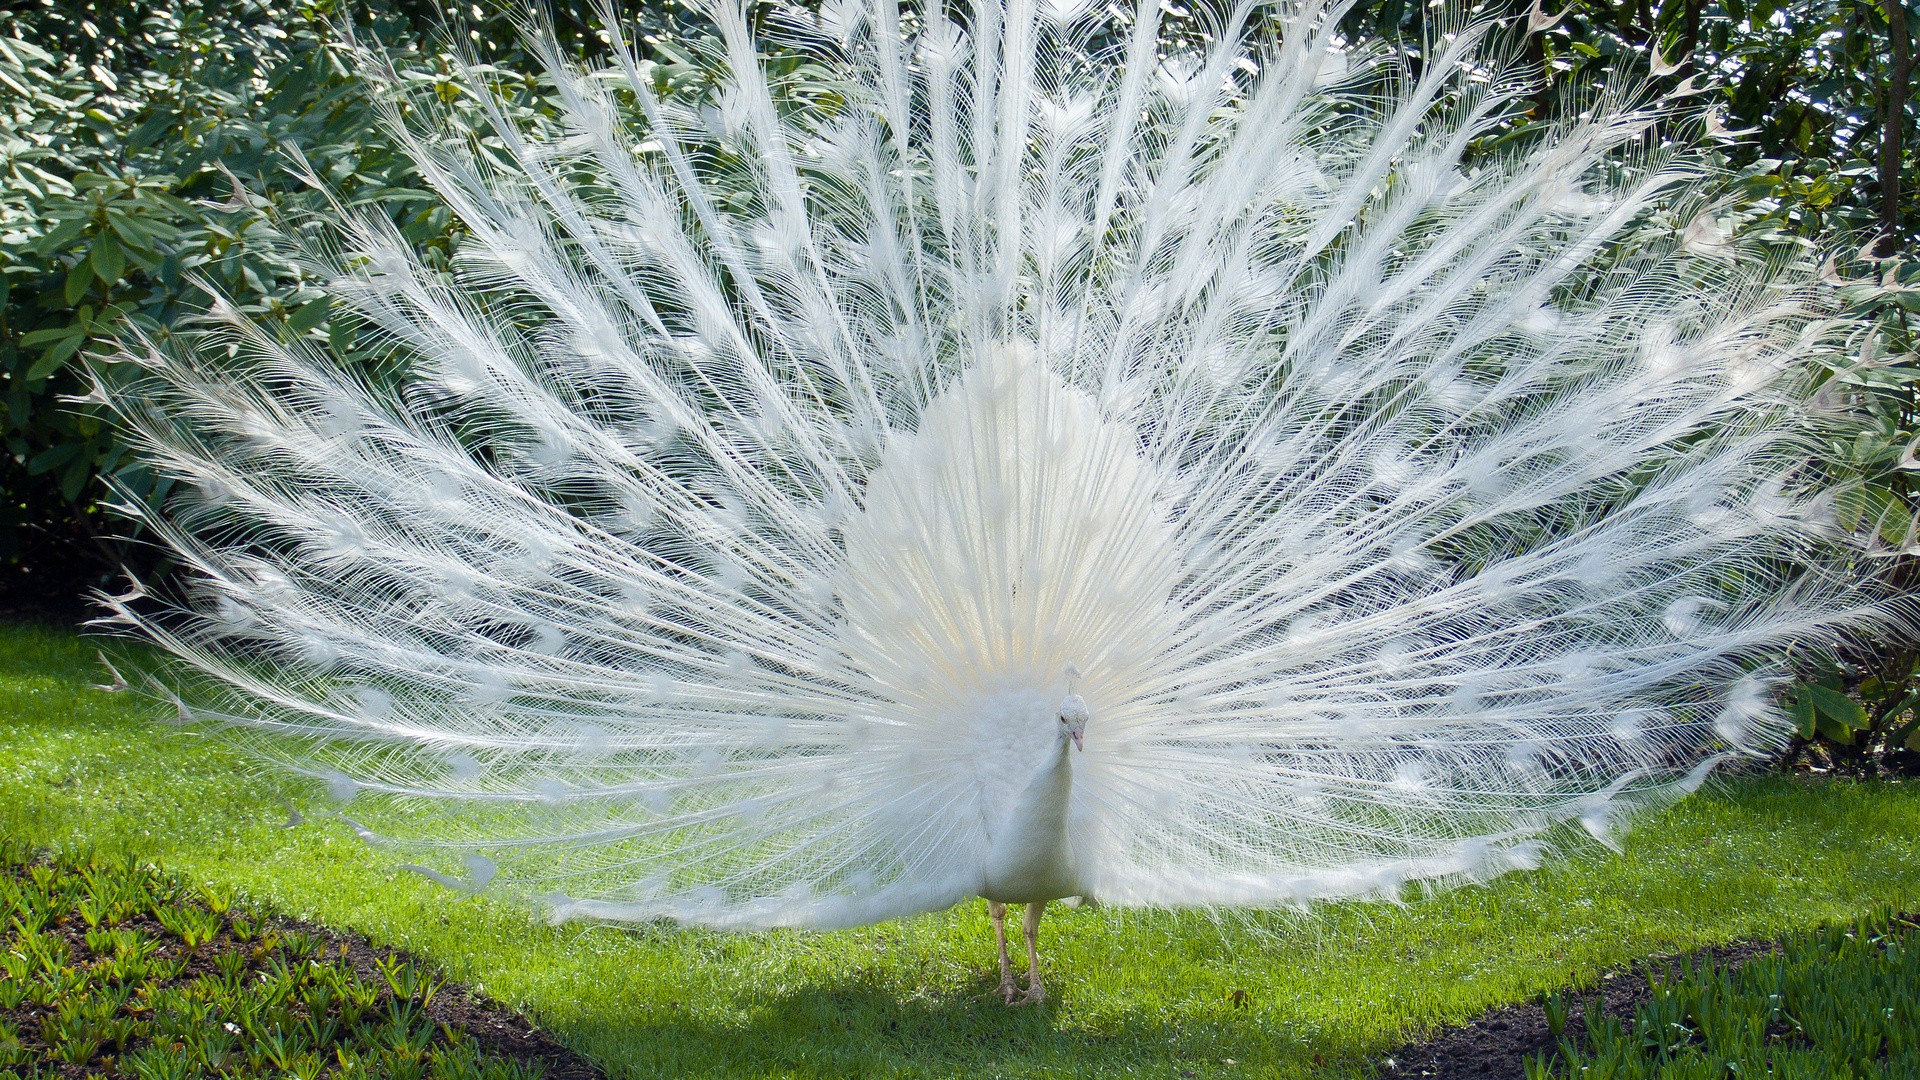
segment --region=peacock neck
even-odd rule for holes
[[[1021,903],[1055,899],[1081,893],[1075,882],[1068,839],[1068,821],[1072,784],[1071,745],[1063,736],[1012,802],[1000,826],[991,835],[982,896],[1004,903]]]
[[[1064,838],[1073,778],[1070,743],[1064,738],[1055,741],[1051,754],[1037,769],[1015,802],[1015,812],[1025,811],[1024,819],[1037,827],[1044,828],[1050,836],[1056,829]]]

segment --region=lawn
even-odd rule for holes
[[[662,927],[546,926],[534,911],[485,898],[464,900],[404,870],[323,812],[290,830],[278,797],[299,791],[206,738],[149,722],[159,711],[132,695],[103,693],[93,644],[67,631],[0,627],[0,833],[37,845],[81,844],[153,860],[190,879],[243,889],[258,904],[408,947],[533,1016],[568,1044],[620,1074],[717,1076],[1343,1076],[1420,1030],[1571,983],[1650,954],[1784,932],[1856,916],[1882,901],[1906,911],[1920,906],[1920,787],[1761,776],[1730,779],[1639,825],[1619,855],[1597,848],[1538,872],[1397,906],[1374,904],[1325,908],[1309,916],[1172,914],[1080,909],[1049,914],[1043,939],[1054,1003],[1044,1010],[1010,1010],[983,995],[994,984],[992,942],[982,904],[856,931],[731,936]]]

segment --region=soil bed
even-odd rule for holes
[[[1429,1038],[1405,1045],[1383,1057],[1376,1075],[1384,1080],[1423,1078],[1440,1080],[1525,1080],[1525,1061],[1536,1054],[1554,1055],[1561,1037],[1552,1035],[1543,1006],[1535,1002],[1493,1009],[1464,1025],[1440,1030]],[[1630,1022],[1638,1006],[1653,997],[1649,978],[1679,979],[1684,961],[1696,969],[1707,963],[1732,969],[1751,959],[1780,951],[1778,941],[1744,941],[1656,959],[1603,975],[1598,987],[1566,992],[1565,1034],[1579,1039],[1587,1010],[1598,1007],[1602,1013]]]
[[[190,947],[150,910],[111,920],[112,929],[132,932],[160,943],[150,956],[154,962],[183,962],[176,976],[146,979],[137,988],[148,992],[221,978],[222,956],[248,979],[261,976],[266,942],[303,936],[321,943],[306,954],[317,964],[348,971],[372,987],[384,986],[383,961],[390,970],[397,961],[436,975],[439,967],[401,949],[377,948],[362,937],[306,921],[235,909],[218,914],[218,928],[204,941]],[[447,1028],[469,1040],[482,1058],[514,1062],[550,1080],[599,1080],[606,1074],[516,1013],[457,983],[438,983],[420,1008],[436,1033]],[[18,1036],[20,1048],[36,1059],[35,1076],[72,1078],[121,1075],[120,1059],[149,1040],[137,1037],[118,1048],[106,1044],[86,1062],[55,1060],[43,1026],[58,1012],[57,1004],[23,1000],[11,1008],[0,1008],[0,1016]],[[58,965],[76,969],[105,963],[88,941],[89,925],[77,913],[54,911],[37,935]],[[0,871],[24,882],[33,864],[0,865]],[[182,896],[169,903],[208,910],[196,900]],[[384,989],[375,1009],[384,1008],[393,995]],[[124,1008],[141,1008],[141,995],[136,994]],[[446,1045],[445,1033],[434,1034],[433,1045]]]
[[[524,1015],[480,995],[467,986],[449,982],[440,988],[425,1008],[429,1017],[469,1036],[485,1056],[510,1059],[542,1069],[545,1080],[604,1080],[605,1074],[588,1060],[563,1046],[547,1032],[534,1026]],[[364,979],[378,980],[380,960],[398,958],[437,972],[438,966],[403,949],[377,948],[358,935],[348,934],[303,920],[275,919],[268,921],[276,928],[301,931],[325,938],[331,947],[331,955]]]

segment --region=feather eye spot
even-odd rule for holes
[[[329,770],[322,773],[320,777],[326,787],[329,798],[337,803],[347,803],[356,798],[361,789],[360,784],[352,778],[337,770]]]
[[[471,784],[481,775],[482,769],[480,762],[471,755],[464,753],[456,753],[446,756],[445,765],[447,778],[455,787],[464,787]]]
[[[1637,709],[1628,709],[1617,714],[1610,727],[1611,734],[1619,742],[1623,744],[1637,743],[1644,739],[1649,731],[1657,726],[1653,716],[1648,711]]]
[[[386,719],[391,713],[394,702],[392,694],[380,687],[369,685],[355,686],[350,693],[361,716],[371,720]]]

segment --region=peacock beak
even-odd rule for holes
[[[1069,729],[1068,733],[1076,750],[1084,750],[1083,741],[1083,732],[1079,730]]]

